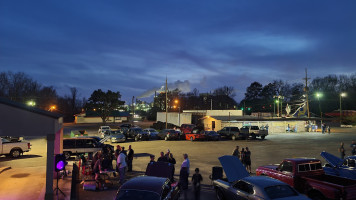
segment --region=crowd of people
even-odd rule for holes
[[[343,159],[344,159],[344,158],[346,154],[344,146],[344,144],[342,141],[340,144],[340,148],[339,146],[338,150],[340,154],[340,158]],[[350,145],[351,151],[351,155],[356,155],[356,141],[354,140],[352,140],[352,143]]]
[[[250,173],[252,173],[251,168],[251,153],[248,147],[242,148],[240,152],[239,147],[240,146],[236,146],[236,147],[233,152],[232,155],[238,157],[241,162],[246,168],[246,170]]]

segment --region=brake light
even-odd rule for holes
[[[31,147],[30,143],[28,143],[28,149],[32,148]]]

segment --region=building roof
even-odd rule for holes
[[[243,116],[209,116],[217,120],[220,120],[224,122],[235,121],[292,121],[299,120],[304,121],[313,119],[313,120],[318,119],[320,118],[275,118],[259,117],[255,117],[247,115]]]
[[[57,119],[62,117],[62,115],[57,113],[51,112],[37,108],[29,106],[26,105],[21,103],[15,102],[5,98],[0,98],[0,104],[2,104],[16,108],[28,111],[34,113],[42,115],[53,118]]]
[[[128,112],[122,112],[115,110],[111,112],[110,115],[110,116],[117,117],[128,117],[132,115]],[[86,110],[85,116],[88,117],[98,117],[102,116],[98,113],[99,112],[93,111],[88,110],[87,112]]]

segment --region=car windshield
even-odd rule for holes
[[[117,194],[116,199],[117,200],[153,200],[159,200],[160,198],[160,196],[156,193],[148,191],[132,190],[122,190]]]
[[[285,197],[298,196],[298,193],[294,190],[288,185],[277,185],[273,186],[267,187],[264,189],[270,199],[285,198]]]

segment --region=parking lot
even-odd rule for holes
[[[211,187],[211,182],[209,178],[213,166],[221,166],[217,158],[223,155],[231,155],[236,145],[243,147],[249,147],[251,152],[252,168],[253,172],[258,166],[268,164],[276,164],[282,161],[282,159],[289,157],[313,157],[323,160],[320,154],[323,150],[334,154],[338,156],[338,148],[341,141],[345,143],[346,154],[350,155],[351,150],[349,146],[352,140],[356,138],[356,128],[350,129],[337,129],[329,135],[318,132],[309,133],[305,132],[295,133],[280,133],[267,136],[265,140],[240,140],[234,141],[230,140],[218,141],[168,141],[160,140],[117,143],[111,145],[118,145],[128,147],[130,144],[135,151],[135,157],[133,163],[133,173],[128,174],[130,177],[143,174],[149,160],[149,155],[152,154],[158,158],[161,151],[166,152],[168,148],[174,156],[177,162],[176,169],[176,177],[178,179],[179,167],[183,160],[182,153],[188,153],[191,164],[191,175],[195,168],[199,168],[204,180],[203,181],[202,199],[215,199],[215,194]],[[116,192],[116,188],[98,192],[84,191],[79,187],[79,199],[95,199],[104,196],[108,198],[113,198]],[[89,135],[95,135],[96,131],[89,131]]]
[[[215,199],[214,192],[210,186],[211,182],[209,179],[213,166],[220,166],[218,159],[219,156],[231,154],[236,145],[243,147],[249,147],[251,151],[252,167],[253,172],[259,165],[278,163],[287,157],[313,157],[318,158],[324,161],[320,156],[320,152],[327,151],[338,156],[338,149],[340,142],[344,142],[347,156],[352,152],[349,146],[352,140],[356,140],[356,128],[351,128],[337,129],[333,128],[331,134],[311,133],[302,132],[296,133],[279,133],[268,135],[265,140],[241,140],[233,141],[229,140],[221,141],[166,141],[162,140],[131,142],[112,144],[115,146],[118,144],[127,148],[131,144],[136,153],[133,163],[133,168],[134,172],[128,173],[128,177],[131,177],[143,174],[148,163],[150,154],[154,154],[158,158],[159,153],[168,149],[172,152],[177,161],[176,170],[176,176],[183,159],[182,153],[188,153],[191,164],[191,175],[195,168],[199,168],[204,180],[203,181],[202,199]],[[43,188],[45,184],[46,142],[45,138],[29,138],[33,149],[29,152],[24,154],[24,158],[15,160],[3,157],[0,157],[0,166],[10,166],[13,168],[6,171],[1,174],[0,189],[0,197],[8,197],[11,193],[14,199],[20,199],[24,196],[35,196],[39,197],[43,192]],[[78,199],[113,199],[117,190],[116,186],[103,191],[83,191],[81,185],[78,184]],[[90,135],[96,135],[98,126],[86,127],[67,126],[64,133],[68,135],[68,130],[77,129],[87,129]],[[32,187],[28,187],[30,182]]]

